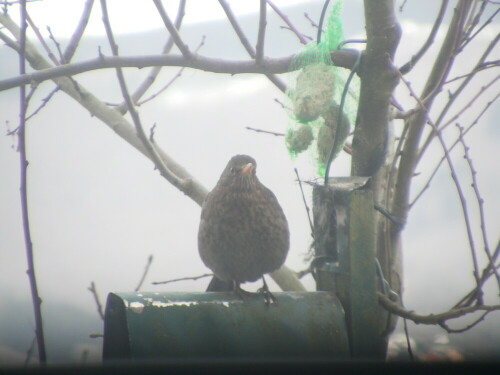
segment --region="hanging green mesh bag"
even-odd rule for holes
[[[286,132],[286,143],[289,153],[294,157],[307,150],[311,154],[314,161],[319,175],[323,177],[331,148],[334,148],[334,157],[341,151],[350,130],[350,126],[355,120],[359,88],[359,82],[354,81],[347,96],[342,117],[341,128],[337,127],[340,98],[349,73],[345,69],[334,67],[329,52],[336,49],[343,37],[342,24],[341,20],[342,0],[335,0],[332,5],[325,24],[323,36],[319,44],[315,41],[307,44],[303,49],[293,60],[290,67],[290,77],[286,94],[286,101],[290,120]]]

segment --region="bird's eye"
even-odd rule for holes
[[[234,174],[235,172],[236,174],[237,169],[235,167],[231,167],[230,172]]]

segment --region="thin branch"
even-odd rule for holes
[[[455,328],[450,328],[447,324],[446,322],[441,322],[439,325],[449,333],[462,333],[472,328],[481,322],[484,321],[485,317],[492,311],[485,311],[480,317],[470,324],[469,324],[462,328],[457,329]]]
[[[293,25],[287,16],[270,0],[266,0],[266,1],[280,18],[284,21],[287,26],[287,28],[293,32],[298,38],[301,43],[306,45],[309,41],[305,38],[303,34],[299,32],[297,28]]]
[[[20,88],[20,122],[18,134],[19,140],[20,179],[21,211],[28,268],[27,272],[31,289],[32,301],[34,310],[35,326],[39,360],[41,365],[46,366],[47,358],[45,343],[41,307],[42,300],[39,295],[35,270],[33,245],[32,240],[29,220],[27,175],[28,163],[26,152],[26,119],[27,105],[25,87],[23,84]],[[21,75],[25,74],[26,68],[25,63],[26,35],[27,23],[26,0],[21,0],[20,41],[19,66],[19,71]]]
[[[124,99],[127,104],[128,110],[131,116],[138,136],[144,146],[148,151],[151,158],[154,163],[155,167],[159,170],[161,175],[167,179],[170,183],[182,191],[186,191],[189,189],[190,185],[189,181],[181,179],[168,168],[158,153],[153,143],[150,142],[144,131],[138,114],[135,108],[127,88],[123,72],[121,68],[116,68],[117,76]],[[106,3],[106,0],[101,0],[101,5],[103,16],[103,21],[112,52],[114,56],[118,56],[118,47],[115,42],[114,37],[109,20]]]
[[[140,96],[136,94],[142,94],[141,90],[142,92],[143,87],[139,87],[139,88],[132,96],[135,102],[138,106],[142,105],[147,102],[152,100],[165,91],[181,76],[185,69],[185,67],[183,67],[169,80],[170,81],[156,92],[145,99],[140,101],[138,100]],[[153,82],[156,76],[153,77],[151,73],[144,83],[149,87],[150,83],[154,83]],[[205,36],[203,36],[201,41],[199,45],[195,50],[196,53],[204,44],[205,42]],[[161,68],[157,67],[159,72]],[[152,70],[156,70],[154,67]],[[154,74],[155,72],[151,72]]]
[[[483,86],[479,89],[478,93],[471,98],[468,103],[467,103],[454,115],[446,122],[438,128],[441,130],[441,131],[449,125],[456,121],[467,109],[471,108],[475,101],[490,87],[497,81],[500,79],[500,75],[496,77],[487,84]]]
[[[256,55],[255,51],[253,47],[244,33],[236,19],[228,3],[224,0],[219,0],[219,3],[223,9],[227,17],[238,37],[240,41],[250,57],[254,59]]]
[[[469,153],[469,148],[466,144],[464,136],[464,129],[458,124],[456,124],[458,128],[460,133],[459,140],[463,147],[464,151],[464,157],[468,164],[472,179],[472,187],[474,191],[476,198],[477,204],[479,209],[480,225],[483,240],[484,250],[486,254],[491,265],[494,265],[494,261],[491,254],[488,242],[488,237],[486,231],[486,223],[484,209],[484,200],[481,195],[478,184],[477,176],[477,172],[474,167],[471,157]],[[494,273],[496,277],[498,287],[500,292],[500,276],[497,270],[493,266]]]
[[[429,187],[432,180],[435,175],[446,158],[443,156],[438,163],[431,174],[423,188],[415,197],[409,205],[410,209],[418,200]],[[463,135],[467,134],[479,121],[481,118],[495,101],[500,97],[500,92],[489,102],[485,106],[483,109],[467,128],[464,130]],[[458,143],[459,145],[459,139],[457,138],[453,144],[449,147],[448,151],[451,152]]]
[[[64,64],[67,62],[64,60],[64,56],[61,50],[60,43],[57,41],[52,32],[50,26],[47,26],[47,30],[49,34],[49,39],[51,39],[56,47],[59,57],[59,62],[60,64]]]
[[[500,8],[497,8],[495,12],[481,25],[476,32],[469,37],[466,38],[460,48],[460,51],[464,49],[467,45],[468,44],[487,26],[489,25],[500,11]],[[486,2],[482,3],[486,5]]]
[[[153,66],[148,75],[132,94],[132,99],[135,104],[140,105],[151,99],[144,99],[141,103],[140,99],[153,84],[157,78],[163,66]],[[186,0],[181,0],[177,11],[177,15],[174,24],[175,28],[179,30],[182,24],[182,21],[185,14],[185,10]],[[173,46],[174,42],[172,36],[170,35],[165,44],[162,51],[162,54],[168,54]],[[167,89],[180,74],[184,68],[181,68],[178,74],[162,89],[155,95],[153,95],[149,98],[155,97],[161,92]],[[127,104],[124,102],[116,108],[120,113],[125,114],[127,110]],[[205,39],[205,36],[203,36],[202,44],[194,51],[197,52],[202,45]]]
[[[30,17],[29,14],[26,14],[26,18],[28,23],[34,32],[38,39],[41,44],[45,50],[47,52],[48,56],[55,65],[60,65],[59,61],[57,59],[45,41],[38,28]]]
[[[466,78],[479,72],[483,71],[487,69],[494,68],[500,66],[500,60],[495,60],[491,61],[486,61],[478,65],[471,71],[465,74],[460,75],[450,79],[445,82],[444,84],[448,84],[461,79]]]
[[[492,264],[490,261],[483,271],[481,276],[480,283],[481,288],[485,283],[500,267],[500,265],[496,265],[495,263],[500,255],[500,239],[492,256],[493,262]],[[469,306],[474,302],[477,291],[477,285],[465,296],[457,303],[454,306],[454,308],[460,307]]]
[[[88,289],[91,293],[93,297],[96,304],[98,314],[102,321],[106,317],[104,316],[102,304],[99,297],[96,287],[95,283],[92,280],[90,287],[88,287]]]
[[[183,42],[177,30],[177,29],[168,16],[162,4],[161,0],[153,0],[154,3],[162,19],[165,26],[169,32],[174,41],[175,45],[178,47],[182,54],[186,59],[190,59],[192,56],[192,54],[187,46]]]
[[[150,255],[148,258],[147,263],[144,269],[143,273],[139,282],[135,289],[136,292],[138,292],[141,288],[149,271],[151,265],[153,260],[153,255]]]
[[[26,121],[30,120],[33,117],[39,113],[48,103],[51,100],[55,93],[59,91],[59,87],[55,87],[46,97],[42,99],[42,102],[35,111],[33,111],[30,115],[26,117]]]
[[[318,29],[319,27],[317,23],[310,17],[308,13],[307,14],[305,11],[304,16],[310,23],[312,27]]]
[[[255,132],[260,133],[268,134],[276,136],[285,136],[285,134],[284,133],[268,131],[269,130],[260,129],[247,126],[246,125],[245,129],[250,130]]]
[[[441,325],[444,329],[448,330],[445,321],[458,318],[480,311],[487,313],[485,314],[495,311],[500,311],[500,305],[477,305],[468,307],[456,308],[450,310],[446,312],[435,314],[424,315],[413,312],[415,311],[406,310],[398,304],[392,301],[387,296],[377,291],[378,300],[381,306],[391,313],[401,317],[412,321],[417,324],[436,325]]]
[[[467,233],[474,268],[473,272],[477,287],[479,287],[479,269],[472,230],[469,217],[466,199],[464,195],[447,147],[444,140],[441,132],[430,117],[427,109],[419,97],[413,90],[410,84],[398,70],[401,79],[409,91],[411,96],[415,98],[427,119],[427,121],[432,127],[443,149],[444,155],[448,164],[459,198],[461,205]],[[477,297],[479,304],[482,304],[482,291],[478,288],[477,293]]]
[[[154,285],[166,284],[180,281],[191,280],[195,281],[196,280],[204,278],[213,276],[213,274],[211,273],[201,275],[192,277],[186,277],[168,280],[164,281],[156,282],[152,282],[153,286]]]
[[[416,64],[427,51],[433,43],[436,35],[442,22],[448,4],[448,0],[442,0],[441,7],[428,37],[424,44],[415,55],[412,56],[410,60],[406,63],[399,69],[402,74],[405,74],[411,71]]]
[[[294,172],[295,172],[300,189],[305,209],[306,209],[307,216],[311,231],[311,236],[314,240],[314,228],[311,217],[310,213],[310,209],[307,203],[302,185],[302,182],[299,175],[297,168],[294,168]]]
[[[255,60],[255,64],[258,66],[266,65],[264,64],[268,61],[261,59],[259,62],[256,58],[256,52],[248,40],[230,7],[225,0],[219,0],[219,3],[223,9],[227,17],[239,39],[245,49],[251,58]],[[279,78],[275,76],[270,72],[268,74],[266,71],[266,77],[277,87],[283,92],[287,91],[286,90],[286,86]]]
[[[90,16],[94,2],[94,0],[86,0],[82,14],[76,28],[75,29],[63,54],[64,60],[67,64],[73,58],[74,54],[84,32],[87,26]]]
[[[443,108],[435,123],[438,128],[440,127],[448,111],[455,101],[467,86],[475,75],[476,74],[469,74],[460,85],[453,93],[449,98],[447,103]],[[476,64],[476,67],[481,65],[497,43],[500,41],[500,33],[498,33],[491,43],[490,43],[481,56]],[[417,164],[421,159],[425,151],[435,137],[435,133],[431,132],[428,136],[418,152],[417,159]]]
[[[31,358],[32,358],[36,342],[36,334],[33,338],[31,343],[26,353],[26,357],[24,363],[24,367],[27,367]]]
[[[261,63],[264,56],[264,50],[265,34],[267,22],[266,17],[266,0],[260,0],[260,7],[259,24],[257,41],[256,46],[255,59],[257,63]]]
[[[286,73],[291,72],[290,65],[295,55],[278,58],[267,58],[260,64],[256,64],[255,60],[227,60],[194,55],[189,60],[180,55],[154,55],[132,56],[107,56],[101,55],[94,59],[53,67],[47,67],[41,70],[18,76],[0,80],[0,91],[20,86],[21,84],[39,83],[43,81],[65,76],[74,76],[78,74],[95,70],[110,68],[123,68],[127,67],[140,68],[156,66],[182,66],[210,72],[229,74],[259,73],[268,75]],[[343,51],[332,51],[331,55],[335,65],[351,69],[357,57],[356,51],[341,50]],[[18,52],[20,46],[0,31],[0,38],[10,47]],[[4,21],[4,15],[0,14],[0,22]]]

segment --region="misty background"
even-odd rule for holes
[[[42,111],[27,123],[28,190],[30,220],[49,361],[62,362],[100,361],[103,338],[91,339],[88,334],[104,331],[93,298],[87,289],[94,280],[103,304],[109,292],[133,290],[137,285],[150,255],[155,256],[142,291],[199,291],[205,289],[209,278],[153,286],[151,282],[209,273],[198,256],[197,235],[200,207],[164,180],[149,161],[65,94],[58,92]],[[213,187],[231,156],[243,153],[253,156],[258,164],[257,172],[261,181],[275,193],[287,216],[291,231],[291,248],[286,264],[297,271],[307,267],[306,258],[311,241],[309,224],[293,168],[298,167],[301,178],[306,180],[318,177],[310,154],[293,160],[287,152],[283,138],[248,131],[247,126],[283,133],[291,119],[276,100],[285,101],[284,95],[262,75],[221,75],[186,69],[167,91],[138,108],[143,124],[148,130],[155,123],[155,141],[209,189]],[[458,199],[447,167],[443,166],[426,193],[412,210],[404,235],[404,300],[406,308],[422,313],[446,311],[474,285],[468,244]],[[19,189],[19,157],[16,137],[4,134],[18,126],[19,90],[0,91],[0,118],[3,129],[0,147],[0,364],[22,363],[34,337],[34,325],[21,220]],[[491,248],[500,235],[500,207],[498,171],[499,109],[496,105],[467,136],[485,206]],[[483,358],[500,355],[500,313],[489,314],[483,323],[463,334],[448,336],[441,328],[410,325],[410,334],[419,343],[448,342],[460,347],[469,358]],[[188,23],[190,11],[180,32],[184,42],[193,50],[207,36],[199,54],[226,59],[248,59],[246,53],[226,18]],[[410,2],[398,16],[404,33],[396,55],[396,64],[404,64],[424,41],[434,20],[439,2]],[[137,32],[131,31],[115,35],[122,55],[155,54],[160,52],[168,36],[163,28]],[[269,57],[289,56],[300,51],[301,46],[292,32],[279,28],[284,23],[269,9],[265,53]],[[104,102],[121,103],[122,99],[114,70],[81,73],[75,79]],[[324,1],[312,1],[281,8],[298,28],[313,37],[317,34],[303,14],[307,13],[317,21]],[[344,33],[346,38],[364,37],[364,15],[361,1],[347,1],[344,7]],[[110,52],[105,36],[84,36],[73,62],[97,57],[99,46],[107,56]],[[440,147],[432,147],[420,165],[422,176],[416,178],[412,193],[419,192],[442,153]],[[17,76],[18,56],[6,46],[0,46],[0,79]],[[439,34],[434,47],[410,76],[413,87],[418,93],[425,83],[414,78],[426,76],[443,36]],[[252,43],[256,40],[258,13],[238,15],[238,20]],[[343,153],[333,164],[331,176],[350,175],[350,158]],[[149,74],[147,68],[124,70],[131,91]],[[164,68],[150,93],[154,93],[177,73],[180,68]],[[55,86],[48,81],[42,84],[31,103],[29,114]],[[415,105],[401,84],[397,89],[397,98],[407,110]],[[458,173],[468,170],[461,160],[463,151],[458,147],[453,154]],[[471,217],[478,223],[472,193],[467,192]],[[489,292],[489,302],[499,298],[493,282],[484,289]],[[472,65],[478,58],[472,51],[459,64]],[[485,45],[495,36],[488,29],[479,37]],[[308,275],[303,282],[309,290],[314,290],[314,281]],[[109,8],[112,24],[120,18],[120,13]],[[100,9],[96,3],[92,18],[100,19]],[[305,185],[306,196],[311,206],[311,189]],[[45,32],[44,19],[34,19]],[[58,39],[64,48],[68,39],[60,35]],[[480,254],[482,269],[486,259]],[[445,22],[452,16],[449,8]],[[395,122],[396,130],[403,124]]]

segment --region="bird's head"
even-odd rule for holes
[[[223,172],[219,181],[219,183],[225,186],[229,186],[243,188],[250,188],[259,183],[256,174],[256,161],[251,157],[247,155],[236,155],[231,158]]]

